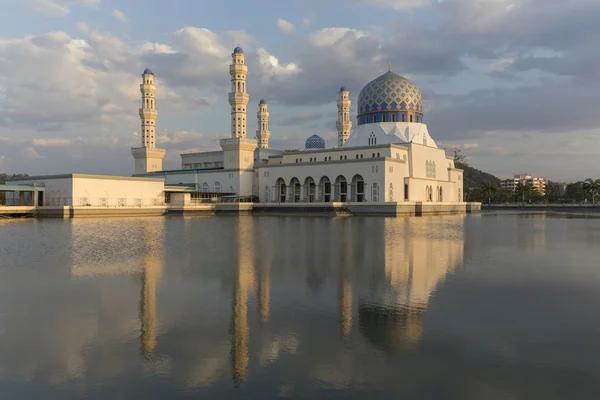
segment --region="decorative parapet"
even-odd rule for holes
[[[166,150],[165,149],[157,148],[137,147],[139,148],[131,148],[131,154],[135,156],[138,155],[160,155],[164,156],[166,154]]]
[[[257,139],[243,138],[227,138],[220,140],[220,145],[223,150],[233,150],[237,149],[246,150],[254,150],[258,145]]]

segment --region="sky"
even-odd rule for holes
[[[302,149],[305,139],[317,132],[332,147],[336,146],[337,91],[344,85],[350,92],[352,102],[351,117],[356,118],[356,100],[362,87],[392,67],[393,71],[417,82],[425,98],[424,120],[434,140],[450,154],[458,148],[472,166],[505,178],[524,171],[556,181],[571,181],[600,176],[597,159],[600,155],[600,53],[596,51],[600,36],[600,0],[217,0],[0,0],[2,19],[0,26],[0,172],[29,174],[80,173],[131,175],[134,167],[129,148],[140,145],[140,74],[146,67],[155,71],[157,87],[157,146],[168,149],[163,168],[174,169],[181,165],[180,153],[219,149],[218,140],[230,135],[228,94],[231,51],[239,44],[245,51],[249,74],[248,137],[255,137],[258,102],[266,98],[270,113],[271,148]]]

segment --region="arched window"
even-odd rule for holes
[[[357,153],[356,158],[357,159],[359,159],[359,155]]]
[[[340,156],[340,160],[343,160],[343,156],[341,154]]]
[[[363,155],[361,153],[360,158],[361,159],[363,159]]]
[[[377,157],[379,158],[380,157],[380,153],[377,153]]]
[[[347,160],[347,156],[345,154],[344,159],[345,160]]]
[[[373,153],[372,156],[372,158],[375,158],[375,153]]]
[[[379,202],[379,187],[377,183],[373,183],[372,186],[372,202]]]
[[[215,182],[214,187],[214,192],[217,193],[221,193],[221,189],[222,190],[220,182]]]

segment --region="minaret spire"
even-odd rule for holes
[[[388,72],[391,72],[391,63],[392,62],[388,61]]]
[[[269,126],[269,115],[267,102],[264,99],[259,102],[259,110],[257,114],[258,122],[257,138],[259,147],[264,149],[268,149],[269,139],[270,135]]]
[[[246,108],[249,101],[249,96],[246,90],[246,78],[248,71],[248,67],[244,64],[245,56],[242,48],[237,45],[232,54],[232,58],[233,62],[230,66],[231,84],[231,91],[229,94],[229,102],[231,106],[231,138],[246,138]]]
[[[339,90],[339,95],[337,103],[338,109],[338,119],[336,125],[338,132],[338,146],[342,147],[349,137],[352,126],[352,123],[350,119],[350,109],[351,103],[349,97],[349,93],[344,86]]]
[[[136,160],[135,165],[135,173],[137,174],[162,170],[162,161],[165,155],[165,150],[156,148],[156,121],[158,114],[155,104],[155,98],[157,90],[154,81],[154,73],[149,69],[145,69],[142,75],[142,82],[140,86],[140,91],[142,95],[142,106],[139,110],[139,115],[141,119],[141,148],[132,148],[132,154]]]

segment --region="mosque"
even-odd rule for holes
[[[248,69],[244,52],[239,46],[233,50],[230,68],[231,86],[229,101],[231,108],[231,137],[220,141],[222,151],[181,154],[182,162],[181,169],[174,171],[161,171],[165,151],[156,147],[155,133],[156,119],[154,74],[148,69],[144,71],[141,88],[143,107],[139,110],[142,121],[142,147],[131,149],[135,160],[135,177],[164,177],[167,184],[193,183],[204,196],[254,196],[264,203],[333,202],[462,202],[462,171],[456,168],[453,159],[437,146],[423,121],[423,98],[417,84],[389,70],[366,85],[359,94],[357,112],[357,125],[354,129],[350,115],[351,103],[348,90],[344,87],[339,90],[337,103],[338,113],[337,124],[338,142],[336,147],[326,148],[324,139],[314,134],[306,140],[304,150],[286,152],[269,148],[270,133],[268,103],[260,99],[257,112],[258,128],[255,139],[247,137],[247,109],[250,99],[246,86]]]
[[[279,150],[270,148],[269,112],[266,100],[259,100],[257,115],[258,128],[254,139],[247,136],[247,109],[250,99],[247,89],[248,70],[243,49],[238,46],[232,52],[232,63],[229,68],[231,88],[228,98],[231,109],[231,136],[220,140],[220,151],[181,154],[181,169],[163,170],[163,161],[166,151],[156,146],[157,109],[155,75],[149,68],[143,72],[141,85],[142,107],[138,110],[141,121],[141,146],[130,149],[134,160],[134,173],[132,177],[112,177],[92,175],[64,175],[26,178],[19,183],[30,185],[36,205],[104,207],[155,207],[186,208],[211,204],[213,208],[223,203],[253,203],[253,211],[273,208],[288,209],[341,204],[350,209],[392,214],[428,212],[467,212],[477,209],[478,203],[463,203],[463,171],[455,167],[453,158],[436,145],[424,122],[422,93],[415,83],[390,70],[367,84],[359,93],[355,128],[352,123],[350,93],[344,86],[339,89],[337,103],[337,146],[328,148],[323,138],[315,134],[307,138],[303,150]],[[62,185],[53,185],[55,179],[63,179]]]

